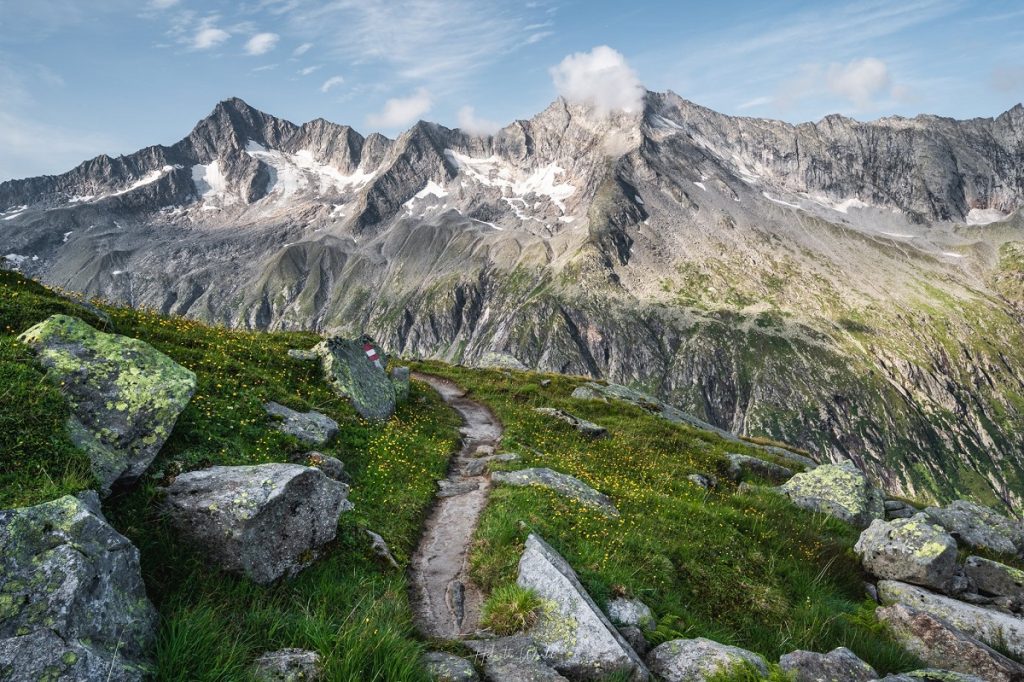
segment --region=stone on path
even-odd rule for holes
[[[270,416],[279,420],[277,427],[281,432],[293,436],[306,443],[316,446],[326,445],[339,431],[339,426],[334,420],[316,411],[301,413],[275,402],[269,402],[264,405],[265,412]]]
[[[576,478],[547,468],[529,468],[515,471],[498,471],[491,474],[491,478],[494,482],[518,487],[537,486],[552,490],[559,494],[584,504],[598,509],[611,516],[618,516],[618,511],[609,498]]]

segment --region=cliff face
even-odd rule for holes
[[[895,493],[943,497],[967,495],[1024,509],[1024,348],[1020,323],[1024,261],[1024,107],[994,118],[963,121],[926,117],[860,123],[837,116],[803,125],[723,116],[668,94],[648,93],[644,112],[603,118],[562,101],[485,139],[422,122],[394,141],[320,120],[296,126],[229,99],[173,147],[153,147],[119,159],[99,157],[64,175],[0,183],[0,249],[8,263],[53,284],[125,302],[239,326],[371,333],[393,352],[480,364],[500,353],[527,366],[595,376],[643,387],[726,429],[799,443],[827,457],[850,456]]]

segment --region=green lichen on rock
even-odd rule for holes
[[[72,440],[89,455],[94,473],[106,492],[116,482],[133,480],[144,472],[170,434],[177,419],[195,392],[196,376],[142,340],[100,332],[76,317],[54,315],[25,332],[18,338],[35,352],[49,379],[61,387],[71,407],[68,427]]]
[[[884,500],[882,495],[852,463],[846,462],[838,465],[824,465],[796,475],[780,488],[797,506],[829,514],[849,523],[862,527],[867,526],[872,520],[884,517]]]
[[[376,347],[372,340],[365,336],[357,340],[333,337],[317,345],[314,349],[320,357],[325,378],[335,393],[350,400],[358,413],[366,419],[387,420],[393,415],[396,408],[396,387],[385,370],[387,359]],[[364,344],[370,344],[374,348],[378,358],[377,363],[370,359],[364,349]]]

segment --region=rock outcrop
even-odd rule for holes
[[[592,422],[582,419],[557,408],[542,408],[535,408],[536,412],[564,421],[585,436],[596,439],[606,437],[608,434],[607,429]]]
[[[595,508],[611,516],[617,516],[619,512],[608,496],[601,493],[574,477],[546,468],[530,468],[512,471],[498,471],[491,474],[492,481],[507,485],[520,487],[537,486],[549,489],[559,494],[581,503]]]
[[[466,659],[444,652],[427,652],[422,658],[422,662],[433,682],[479,682],[479,676],[472,664]]]
[[[374,420],[386,420],[392,416],[396,408],[396,386],[385,370],[387,359],[372,340],[365,336],[358,340],[333,337],[321,342],[314,349],[320,357],[324,375],[328,383],[337,394],[350,400],[356,411],[364,418]]]
[[[104,520],[96,493],[84,493],[80,499],[70,495],[36,506],[0,511],[0,679],[21,681],[51,679],[140,681],[147,678],[157,628],[157,613],[149,601],[140,575],[139,554],[136,548]]]
[[[977,556],[969,556],[965,562],[964,571],[967,577],[973,581],[978,591],[993,596],[1001,596],[1024,600],[1024,571],[1001,563]]]
[[[293,464],[266,464],[251,466],[218,466],[179,475],[166,490],[165,508],[178,532],[210,560],[226,571],[243,574],[258,583],[265,584],[298,573],[315,559],[319,548],[334,539],[340,514],[351,507],[347,500],[348,486],[329,478],[319,469]]]
[[[483,640],[465,640],[464,644],[483,659],[486,678],[491,682],[569,682],[544,660],[536,642],[528,636],[517,635],[509,637]]]
[[[148,344],[133,338],[100,332],[79,319],[63,315],[54,315],[26,331],[19,339],[33,349],[51,381],[60,385],[71,407],[71,416],[68,426],[73,441],[89,455],[93,472],[106,493],[115,483],[130,483],[144,473],[170,435],[174,425],[195,391],[196,379],[194,374]]]
[[[323,414],[315,411],[299,412],[275,402],[269,402],[264,405],[265,412],[270,416],[278,420],[277,427],[281,432],[295,437],[307,444],[317,446],[325,445],[338,434],[339,428],[337,422]]]
[[[825,654],[806,651],[795,651],[781,657],[779,663],[780,669],[793,676],[795,682],[868,682],[878,679],[878,674],[874,668],[862,660],[848,648],[840,647]]]
[[[949,590],[957,569],[957,544],[942,527],[931,524],[927,515],[920,513],[911,518],[888,521],[877,519],[862,533],[854,548],[868,572],[880,578],[907,582],[943,591]]]
[[[838,465],[828,464],[796,475],[779,488],[799,507],[828,514],[859,527],[867,527],[873,520],[884,518],[884,501],[881,494],[852,462],[848,461]]]
[[[721,644],[704,638],[671,640],[656,647],[649,652],[646,659],[651,671],[666,682],[701,682],[722,674],[737,673],[749,669],[766,676],[768,672],[766,661],[758,655],[740,648]]]
[[[638,599],[632,598],[618,597],[609,601],[606,606],[606,611],[611,622],[617,626],[635,626],[647,630],[652,630],[656,627],[657,622],[650,607]]]
[[[729,477],[735,481],[740,481],[745,475],[749,475],[766,480],[775,484],[781,484],[792,478],[795,472],[789,468],[757,458],[740,454],[731,453],[725,455],[729,464],[728,469]]]
[[[965,500],[956,500],[942,507],[929,507],[923,511],[936,523],[946,528],[956,540],[970,547],[1011,555],[1024,556],[1024,526],[1019,522],[1015,522],[987,507]]]
[[[259,657],[253,666],[253,676],[256,682],[315,682],[321,678],[321,662],[319,654],[314,651],[292,648],[266,653]]]

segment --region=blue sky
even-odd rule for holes
[[[299,122],[319,117],[394,136],[420,118],[485,131],[540,111],[559,94],[613,98],[635,80],[652,90],[668,90],[725,113],[803,121],[838,112],[862,119],[927,112],[957,117],[994,116],[1024,99],[1024,5],[1018,0],[944,0],[796,2],[739,0],[689,1],[537,0],[518,3],[494,0],[251,0],[231,3],[189,0],[0,0],[0,179],[61,172],[98,153],[123,154],[153,143],[169,144],[183,137],[220,99],[237,95],[262,110]]]

